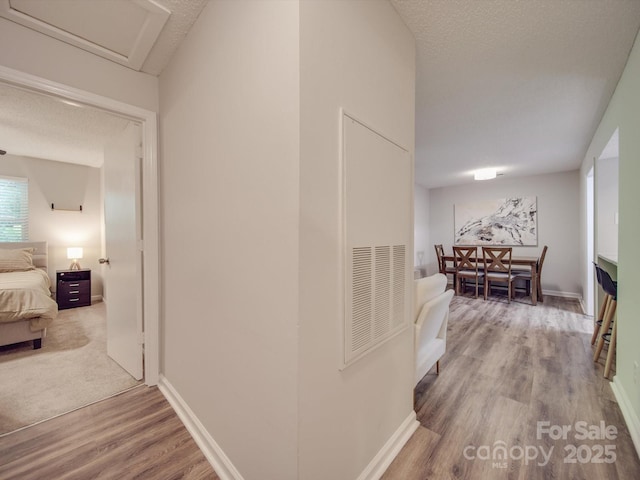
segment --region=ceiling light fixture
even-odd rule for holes
[[[478,170],[474,172],[474,179],[477,180],[487,180],[496,178],[497,174],[497,173],[495,168],[488,168],[484,169]]]

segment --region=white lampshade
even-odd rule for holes
[[[70,259],[79,259],[83,258],[83,248],[81,247],[69,247],[71,248],[67,248],[67,258]]]

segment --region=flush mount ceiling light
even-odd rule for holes
[[[488,168],[484,169],[478,170],[474,172],[474,179],[477,180],[487,180],[496,178],[497,174],[496,169],[492,168]]]

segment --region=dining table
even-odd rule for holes
[[[539,258],[536,256],[512,256],[511,261],[511,267],[528,267],[531,271],[531,299],[532,305],[537,305],[537,295],[538,291],[537,287],[538,263]],[[442,258],[443,262],[455,262],[456,260],[455,256],[451,254],[445,254]],[[478,262],[482,263],[483,259],[478,257]]]

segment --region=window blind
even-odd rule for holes
[[[28,179],[24,178],[6,177],[0,176],[0,242],[6,242],[27,241],[29,238],[28,225],[29,227],[28,188]]]

